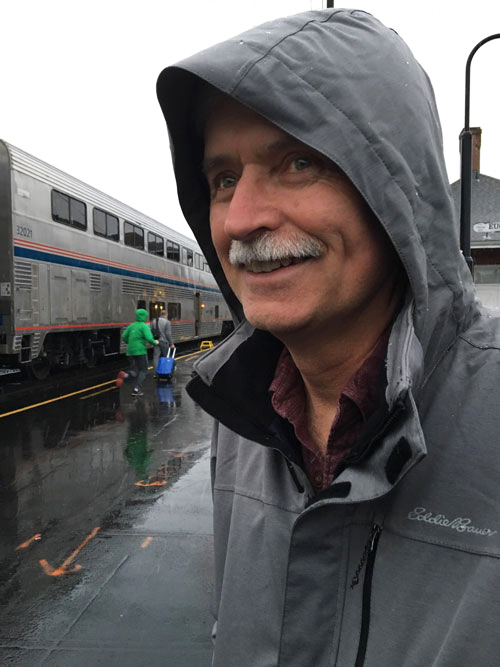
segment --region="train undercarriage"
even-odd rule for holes
[[[39,353],[36,357],[32,357],[32,336],[23,336],[19,358],[23,372],[27,375],[39,380],[46,379],[53,369],[79,367],[83,366],[92,367],[105,359],[120,354],[120,328],[112,329],[95,330],[80,332],[53,332],[46,335],[41,346]]]

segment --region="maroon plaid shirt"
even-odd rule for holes
[[[336,416],[332,425],[325,455],[320,451],[310,436],[307,425],[305,389],[300,375],[287,349],[284,348],[277,365],[274,378],[269,388],[272,393],[272,404],[275,411],[293,425],[296,436],[302,446],[302,451],[306,472],[316,492],[326,488],[332,483],[337,465],[350,451],[357,439],[364,423],[377,407],[377,381],[381,366],[385,361],[388,339],[390,330],[387,330],[380,338],[372,354],[364,362],[342,391]]]

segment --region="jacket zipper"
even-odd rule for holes
[[[292,463],[291,463],[287,457],[283,455],[285,461],[288,468],[293,481],[299,493],[303,493],[305,489],[299,480],[296,473]]]
[[[354,667],[363,667],[365,659],[370,625],[371,605],[371,592],[374,566],[378,544],[382,528],[379,524],[373,523],[372,530],[365,550],[366,558],[366,568],[363,586],[361,623],[359,644],[355,663]],[[358,570],[351,586],[356,585],[359,575],[359,571]],[[364,561],[362,557],[361,568]]]

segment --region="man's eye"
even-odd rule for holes
[[[228,189],[235,187],[237,180],[234,176],[226,175],[220,175],[215,180],[215,184],[216,188],[221,190]]]
[[[299,157],[294,159],[292,162],[292,168],[297,171],[301,171],[310,167],[312,163],[310,159],[306,157]]]

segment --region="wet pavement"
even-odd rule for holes
[[[211,666],[211,626],[210,601],[212,580],[211,497],[209,475],[209,441],[212,421],[189,398],[183,388],[190,375],[193,356],[179,357],[173,385],[157,384],[149,374],[142,398],[132,398],[130,384],[117,389],[111,381],[114,370],[95,384],[75,381],[73,390],[82,392],[32,409],[0,417],[0,665],[90,665],[165,665],[175,667]]]

